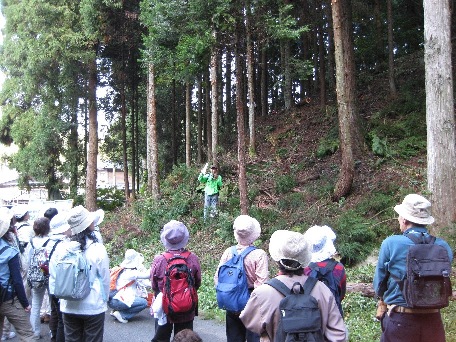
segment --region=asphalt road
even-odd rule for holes
[[[104,342],[122,342],[126,341],[133,342],[150,342],[154,334],[154,321],[149,313],[149,309],[147,308],[127,323],[125,324],[118,322],[116,319],[109,315],[109,309],[106,313],[104,332]],[[205,342],[226,342],[225,328],[224,324],[211,320],[204,320],[196,317],[194,323],[194,331],[196,331]],[[45,342],[51,341],[50,340],[48,324],[41,324],[41,335],[44,337],[38,341]],[[14,338],[7,341],[15,342],[20,340],[18,337]]]

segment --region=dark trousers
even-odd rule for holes
[[[103,313],[95,315],[85,315],[71,314],[63,313],[63,319],[65,335],[65,342],[102,342],[103,340],[104,327],[105,313]]]
[[[441,313],[418,314],[402,313],[391,312],[390,315],[386,314],[382,320],[382,329],[381,342],[445,342],[445,334],[443,325],[440,314]]]
[[[174,335],[175,335],[180,331],[186,329],[194,330],[193,329],[193,320],[187,322],[177,323],[167,323],[164,325],[158,325],[158,319],[155,319],[155,335],[152,340],[151,342],[170,342],[172,332],[174,327]]]
[[[51,315],[49,323],[49,328],[51,332],[52,336],[51,341],[61,342],[65,342],[64,327],[62,313],[60,310],[60,306],[59,299],[53,295],[50,296],[51,311]]]
[[[227,341],[232,342],[259,342],[261,337],[257,334],[247,330],[242,322],[239,318],[239,313],[232,312],[230,311],[226,311],[226,331]]]

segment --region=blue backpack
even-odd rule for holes
[[[232,246],[231,250],[232,250],[233,257],[224,264],[220,266],[218,273],[218,282],[216,287],[216,291],[218,307],[221,309],[234,312],[239,312],[243,310],[250,296],[244,266],[244,258],[252,251],[257,248],[253,246],[248,247],[240,254],[237,253],[236,246]]]
[[[310,263],[308,267],[312,270],[309,276],[317,279],[325,284],[331,291],[334,297],[335,297],[336,303],[343,318],[343,311],[341,303],[341,296],[340,289],[338,283],[333,274],[333,271],[338,262],[331,258],[327,263],[325,267],[320,267],[314,262]]]

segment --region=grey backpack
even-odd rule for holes
[[[409,247],[406,264],[406,276],[404,280],[398,282],[408,307],[415,308],[419,308],[440,309],[449,305],[449,298],[452,294],[452,289],[450,280],[451,268],[451,263],[446,249],[442,246],[435,244],[436,238],[432,235],[421,233],[420,237],[413,234],[407,234],[407,237],[411,239],[415,244]]]
[[[87,297],[91,291],[90,272],[90,267],[84,255],[84,251],[79,250],[75,251],[69,251],[61,258],[57,261],[55,269],[55,287],[54,294],[57,298],[76,301],[81,300]]]
[[[304,288],[299,282],[294,283],[291,289],[287,287],[284,283],[275,278],[265,282],[281,293],[285,297],[280,301],[279,308],[281,314],[278,326],[274,340],[276,342],[316,342],[325,341],[322,330],[321,323],[321,313],[317,301],[310,293],[318,280],[314,278],[309,277],[304,284]],[[297,293],[292,289],[299,288]]]

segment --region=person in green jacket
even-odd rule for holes
[[[198,177],[198,181],[205,184],[205,188],[204,190],[205,194],[204,201],[204,219],[209,213],[209,217],[214,217],[218,213],[216,208],[218,203],[219,191],[222,186],[222,177],[218,173],[218,169],[215,165],[210,168],[211,172],[207,173],[208,164],[206,163]]]

